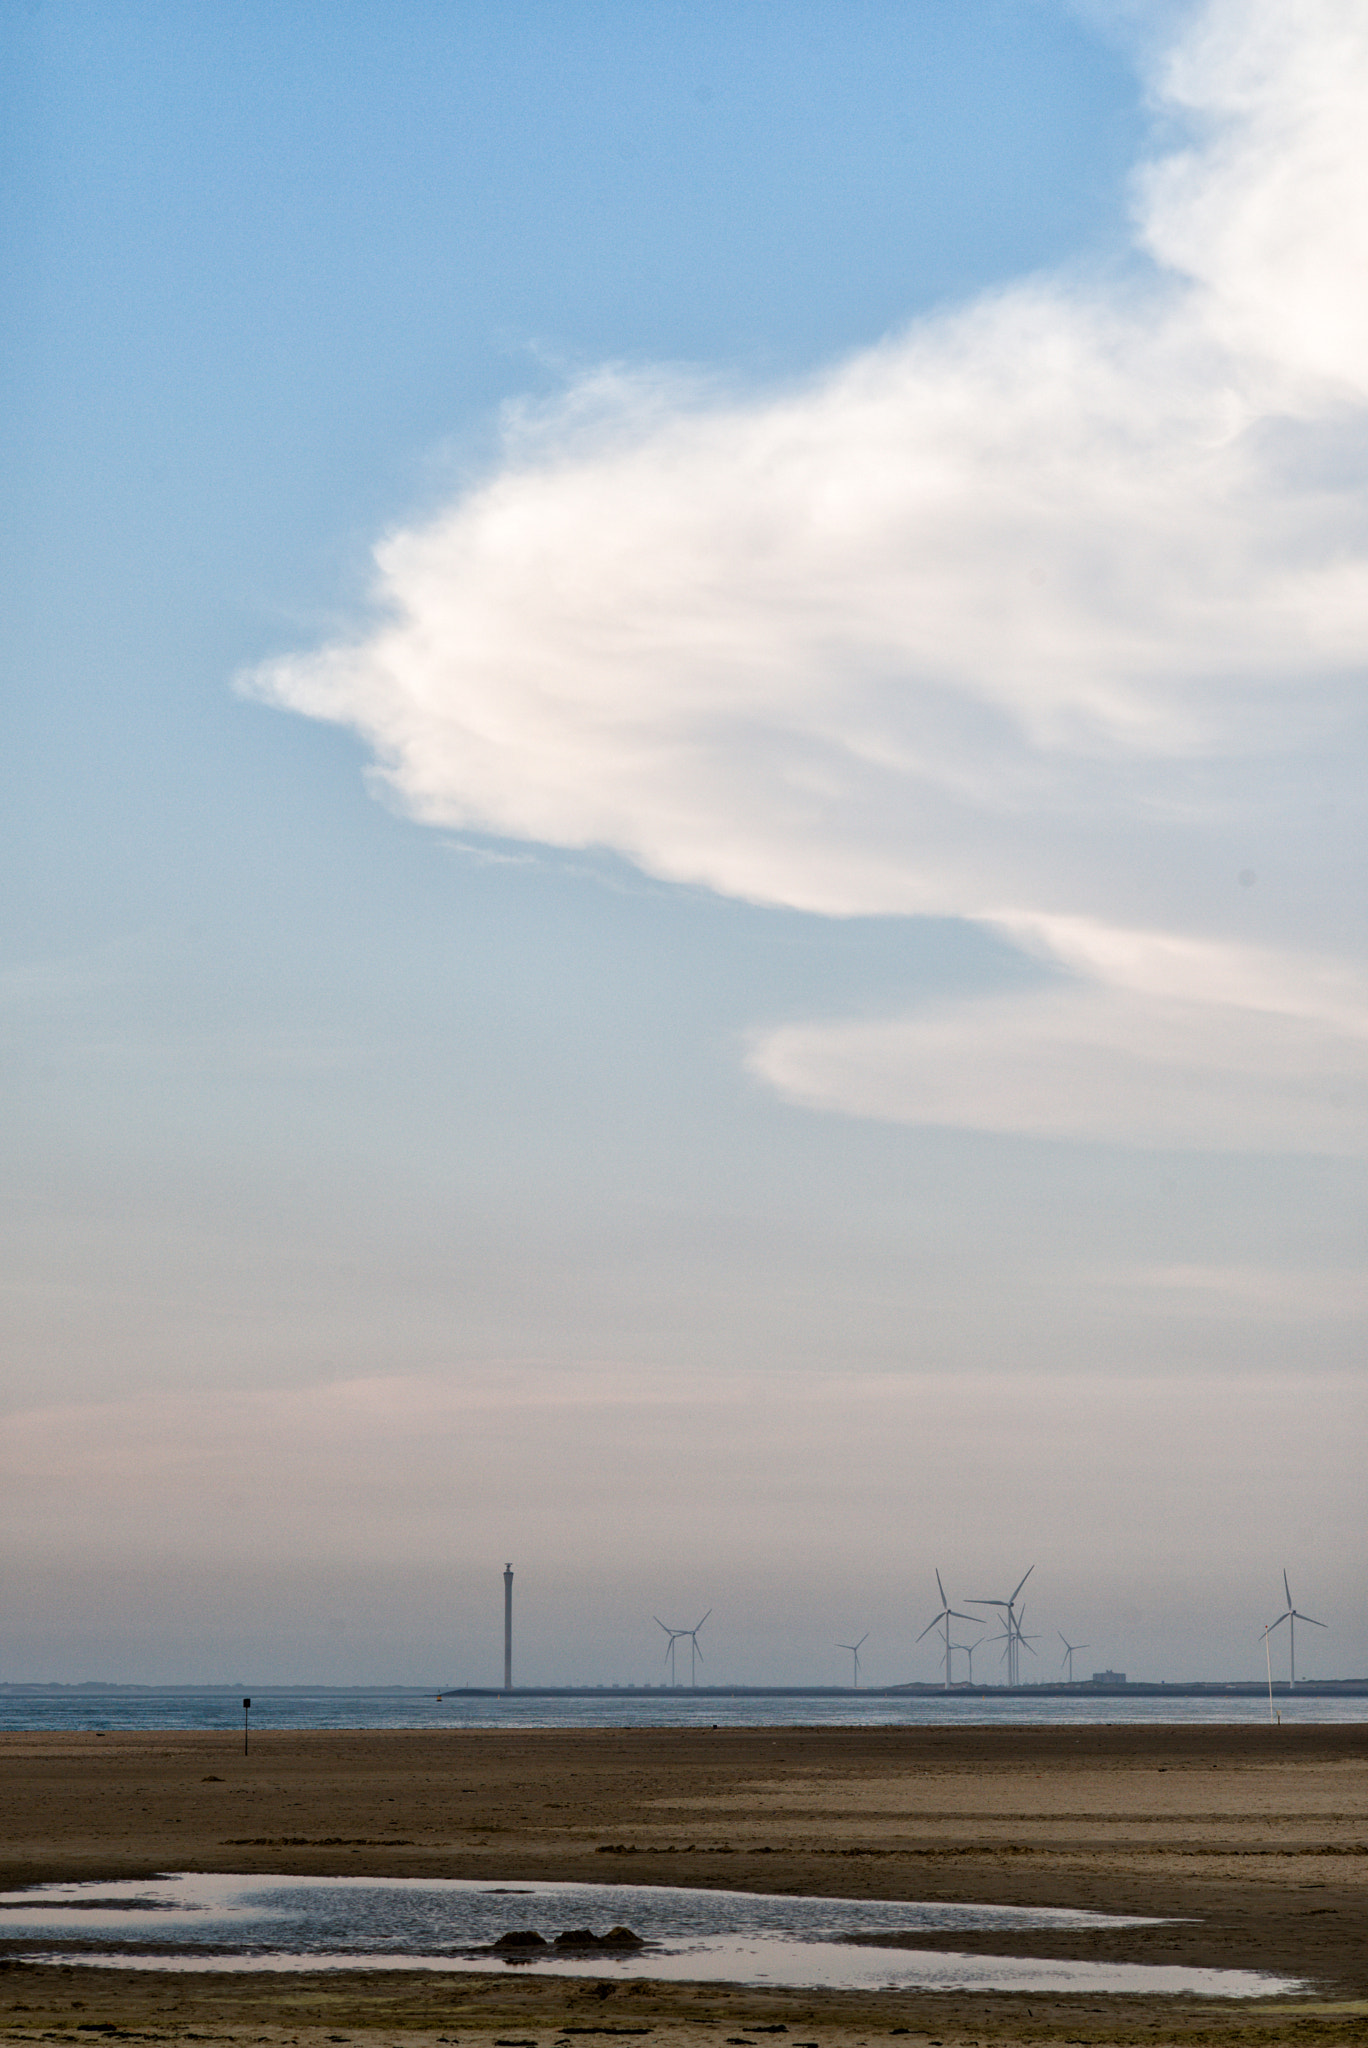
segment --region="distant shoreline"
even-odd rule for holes
[[[659,1687],[643,1686],[582,1687],[442,1688],[442,1698],[612,1698],[617,1696],[712,1698],[945,1698],[997,1700],[1005,1698],[1086,1699],[1117,1697],[1268,1698],[1268,1682],[1205,1681],[1173,1682],[1128,1681],[1117,1684],[1041,1684],[1013,1687],[911,1683],[881,1687],[794,1687],[772,1686]],[[1298,1682],[1294,1688],[1286,1681],[1273,1681],[1273,1697],[1368,1697],[1368,1679]]]
[[[855,1688],[836,1686],[725,1685],[699,1687],[625,1684],[601,1686],[514,1686],[410,1685],[355,1686],[322,1684],[257,1684],[253,1689],[259,1699],[321,1695],[363,1698],[395,1696],[450,1699],[616,1698],[683,1699],[930,1699],[946,1697],[992,1701],[1005,1699],[1204,1698],[1268,1698],[1268,1681],[1127,1681],[1112,1683],[1038,1683],[1016,1687],[919,1682]],[[247,1690],[247,1685],[81,1681],[67,1682],[0,1682],[0,1697],[34,1697],[54,1694],[92,1696],[212,1696],[235,1700]],[[1272,1681],[1273,1698],[1368,1698],[1368,1678],[1330,1680]]]

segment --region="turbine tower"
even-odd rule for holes
[[[1033,1569],[1033,1564],[1019,1582],[1012,1595],[1007,1599],[983,1599],[971,1600],[970,1605],[989,1605],[1003,1609],[1006,1626],[1006,1658],[1008,1666],[1008,1686],[1015,1688],[1018,1683],[1018,1642],[1022,1639],[1014,1605]]]
[[[951,1655],[950,1622],[952,1618],[964,1619],[974,1625],[983,1626],[979,1618],[970,1616],[952,1608],[944,1591],[938,1568],[935,1574],[942,1609],[916,1639],[918,1643],[935,1628],[944,1623],[944,1649],[943,1656],[945,1675],[945,1689],[951,1689]]]
[[[859,1679],[859,1649],[867,1639],[869,1630],[856,1643],[850,1644],[841,1643],[835,1646],[851,1653],[853,1658],[853,1672],[852,1689],[858,1689]]]
[[[1063,1637],[1062,1632],[1056,1631],[1065,1647],[1066,1658],[1061,1660],[1061,1668],[1067,1660],[1068,1670],[1068,1682],[1071,1686],[1073,1682],[1072,1667],[1072,1654],[1091,1647],[1086,1644],[1074,1645],[1069,1643],[1067,1639]]]
[[[510,1562],[505,1565],[503,1577],[504,1585],[504,1692],[512,1691],[512,1652],[513,1568]]]
[[[1290,1683],[1294,1688],[1296,1683],[1295,1664],[1295,1620],[1300,1619],[1312,1625],[1324,1628],[1328,1625],[1298,1611],[1292,1603],[1286,1570],[1284,1568],[1284,1584],[1287,1606],[1284,1612],[1273,1622],[1269,1624],[1265,1633],[1267,1637],[1286,1620],[1289,1625],[1290,1667]]]

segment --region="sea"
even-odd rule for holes
[[[1293,1694],[1278,1688],[1271,1707],[1267,1695],[1060,1694],[1029,1689],[905,1695],[880,1693],[695,1693],[684,1688],[583,1693],[439,1693],[416,1688],[263,1688],[252,1691],[246,1715],[243,1692],[224,1688],[0,1686],[0,1731],[87,1731],[223,1730],[312,1729],[366,1729],[768,1727],[1199,1725],[1282,1723],[1362,1723],[1368,1720],[1368,1696]]]

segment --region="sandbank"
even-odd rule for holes
[[[1368,2041],[1368,1728],[1358,1725],[1192,1727],[349,1731],[255,1731],[244,1757],[241,1731],[0,1735],[0,1885],[143,1876],[173,1870],[631,1882],[836,1896],[1062,1906],[1166,1916],[1168,1926],[1083,1935],[1043,1932],[944,1937],[943,1947],[1271,1971],[1313,1987],[1305,1998],[1244,2004],[1182,1999],[781,1992],[703,1987],[576,1983],[504,1973],[456,1979],[375,1971],[281,1979],[250,1972],[178,1977],[7,1962],[0,1970],[0,2034],[87,2043],[116,2029],[154,2041],[406,2043],[568,2043],[570,2048],[720,2048],[732,2039],[841,2048],[1063,2041]]]

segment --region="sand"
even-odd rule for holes
[[[661,1883],[841,1896],[1065,1906],[1175,1916],[1175,1925],[1106,1934],[919,1935],[914,1945],[1258,1969],[1308,1980],[1307,1997],[1256,2002],[1013,1995],[841,1994],[559,1981],[500,1971],[485,1978],[355,1971],[284,1979],[253,1972],[184,1977],[0,1963],[0,2032],[7,2038],[84,2042],[104,2038],[282,2043],[535,2044],[535,2048],[723,2048],[731,2041],[848,2048],[1055,2041],[1368,2042],[1368,1727],[804,1730],[782,1729],[255,1733],[245,1758],[239,1732],[0,1736],[0,1884],[149,1875],[175,1869]]]

